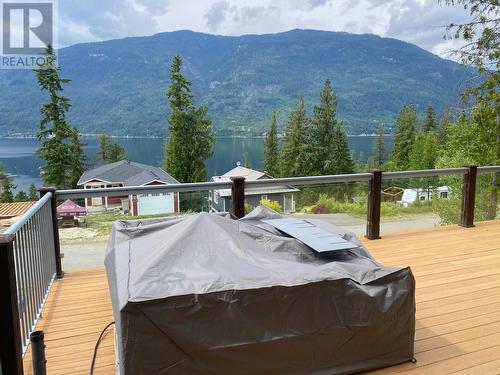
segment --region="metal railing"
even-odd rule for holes
[[[19,311],[22,343],[24,354],[29,342],[29,335],[34,329],[37,322],[51,286],[56,274],[54,251],[54,239],[52,235],[51,204],[50,199],[53,193],[48,193],[38,201],[13,225],[6,230],[4,234],[10,234],[15,235],[13,243],[16,276],[17,294],[19,302]]]
[[[41,313],[51,287],[57,275],[55,244],[53,233],[53,193],[49,192],[44,195],[32,206],[11,226],[0,237],[0,249],[2,284],[0,283],[2,311],[2,350],[2,370],[4,374],[17,374],[22,373],[22,359],[29,345],[30,335],[34,330]],[[9,359],[7,351],[19,359]],[[4,323],[8,323],[11,327],[5,327]],[[4,310],[4,306],[9,307]]]
[[[389,172],[375,170],[365,173],[318,176],[295,177],[255,180],[247,181],[242,177],[232,177],[230,181],[191,183],[130,187],[97,188],[89,189],[57,190],[57,199],[76,199],[109,196],[107,197],[153,193],[191,192],[224,189],[232,189],[232,210],[236,217],[242,217],[245,213],[244,205],[245,195],[245,188],[272,187],[287,185],[317,185],[339,183],[361,182],[365,181],[369,182],[367,217],[367,224],[366,237],[371,240],[380,238],[381,180],[447,176],[452,175],[460,175],[464,177],[462,200],[461,225],[465,227],[473,226],[476,173],[500,173],[500,166],[487,166],[483,167],[471,166],[466,167]]]

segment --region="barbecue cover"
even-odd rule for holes
[[[109,242],[105,262],[116,325],[117,373],[124,375],[151,374],[221,374],[233,375],[254,374],[345,374],[397,364],[413,359],[415,322],[414,280],[410,268],[388,268],[377,263],[351,232],[318,220],[308,220],[323,229],[341,235],[359,247],[335,252],[321,258],[299,241],[280,232],[261,220],[283,217],[265,207],[258,207],[243,219],[234,220],[228,216],[202,213],[168,218],[115,222]]]

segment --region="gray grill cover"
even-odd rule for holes
[[[224,216],[204,213],[171,218],[136,221],[121,221],[114,224],[105,261],[116,326],[119,371],[122,375],[139,374],[344,374],[387,366],[410,360],[413,356],[415,320],[414,280],[410,268],[386,268],[375,262],[352,233],[314,219],[313,223],[333,233],[340,233],[361,247],[320,260],[309,248],[298,241],[281,234],[260,220],[282,216],[260,206],[243,219],[235,220]]]

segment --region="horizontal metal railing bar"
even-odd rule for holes
[[[324,184],[342,182],[352,182],[367,181],[372,178],[372,173],[358,173],[356,174],[330,175],[320,176],[295,177],[285,178],[266,179],[260,180],[245,181],[245,186],[252,187],[264,187],[268,186],[291,185],[307,185]]]
[[[22,226],[28,222],[28,221],[47,201],[51,199],[53,193],[49,192],[42,197],[22,215],[14,224],[10,226],[5,230],[4,234],[15,234]]]
[[[422,177],[433,177],[449,175],[462,175],[468,172],[468,167],[461,167],[459,168],[450,168],[436,169],[416,170],[406,171],[390,172],[386,172],[382,173],[382,180],[395,179],[407,178]]]
[[[478,167],[478,173],[493,173],[500,172],[500,166],[485,166],[481,167]]]
[[[56,195],[59,200],[68,199],[75,199],[105,196],[122,196],[139,194],[158,193],[187,192],[204,191],[218,189],[229,189],[233,186],[231,181],[225,181],[223,182],[210,182],[188,183],[165,185],[154,185],[130,187],[117,187],[107,188],[85,189],[60,190],[56,191]]]
[[[153,193],[190,192],[223,189],[229,189],[233,186],[231,181],[225,181],[221,182],[210,182],[188,183],[165,185],[151,185],[145,186],[84,189],[58,190],[56,193],[59,200],[66,199],[76,199],[105,196],[120,196]],[[354,174],[296,177],[268,179],[260,180],[245,181],[245,186],[250,187],[268,187],[284,185],[306,185],[325,184],[343,182],[354,182],[369,181],[372,177],[372,173],[358,173]],[[449,175],[462,175],[468,172],[468,167],[433,169],[390,172],[382,172],[382,180],[423,177],[433,177]],[[500,166],[487,166],[478,168],[478,173],[489,173],[500,172]]]

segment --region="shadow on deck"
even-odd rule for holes
[[[377,371],[369,374],[500,374],[500,221],[480,222],[476,227],[467,229],[455,226],[441,227],[386,235],[379,241],[364,241],[372,255],[384,265],[410,265],[417,280],[417,317],[415,350],[418,363],[401,365]],[[95,343],[101,331],[113,318],[105,273],[104,269],[67,272],[66,276],[54,284],[37,327],[45,331],[48,374],[88,374]],[[99,347],[94,374],[114,374],[113,330],[109,329]],[[31,374],[31,354],[29,350],[25,357],[25,373]]]

